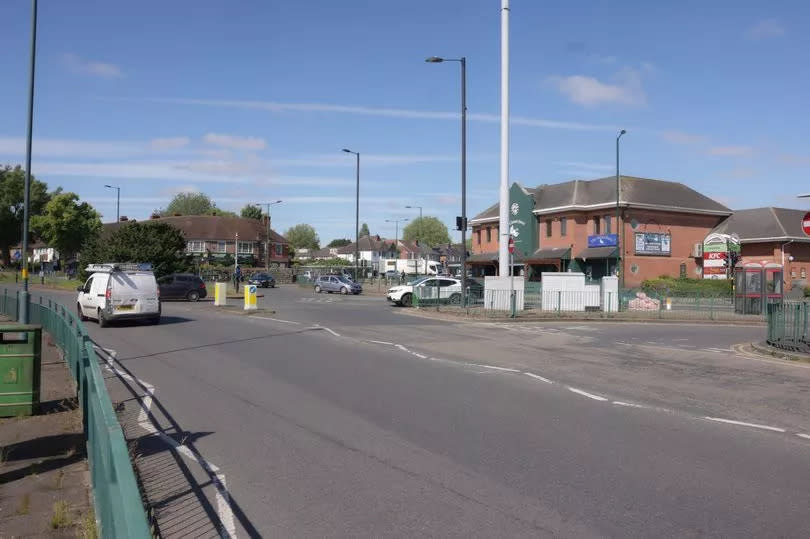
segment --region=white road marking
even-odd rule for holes
[[[604,397],[586,392],[582,390],[568,386],[566,386],[569,391],[576,393],[594,400],[601,401],[607,401],[608,399]]]
[[[342,336],[330,328],[324,327],[322,328],[322,329],[328,332],[337,337],[338,337]]]
[[[707,351],[723,353],[728,353],[732,351],[731,349],[723,349],[715,347],[710,347],[703,350]]]
[[[419,353],[413,352],[411,352],[413,355],[421,359],[427,359],[427,356]]]
[[[744,422],[740,421],[704,416],[704,419],[711,421],[724,423],[731,424],[748,427],[784,433],[785,429],[781,428],[758,424]]]
[[[636,408],[645,408],[647,407],[639,404],[631,403],[620,401],[613,401],[612,404],[620,406]]]
[[[523,374],[546,383],[550,384],[554,383],[552,381],[544,377],[528,372],[524,372]]]
[[[368,342],[371,343],[385,345],[394,346],[394,343],[392,343],[384,341],[369,340]]]
[[[810,435],[801,433],[796,433],[796,436],[806,439],[810,439]]]
[[[285,320],[269,317],[259,316],[254,317],[258,318],[270,320],[282,323],[298,325],[300,324],[300,322],[294,321]]]
[[[497,370],[501,371],[514,372],[520,372],[519,370],[511,368],[508,368],[490,365],[480,364],[479,364],[475,366],[477,366],[485,368]]]

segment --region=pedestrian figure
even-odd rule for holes
[[[400,276],[400,284],[403,284],[405,280],[406,276],[405,272],[403,269]]]
[[[239,287],[239,283],[241,282],[242,278],[242,274],[241,267],[237,266],[235,270],[233,279],[235,288],[238,293]]]

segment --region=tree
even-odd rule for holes
[[[0,247],[5,265],[10,265],[10,247],[21,242],[22,236],[23,208],[24,204],[24,181],[25,171],[19,166],[14,167],[6,166],[0,168]],[[29,215],[37,215],[41,213],[49,198],[46,184],[37,180],[31,176]]]
[[[326,246],[329,248],[333,248],[342,247],[348,245],[349,245],[353,242],[349,239],[334,239]]]
[[[187,271],[191,266],[190,257],[185,254],[186,241],[182,232],[168,223],[154,222],[128,222],[104,238],[98,235],[90,239],[83,245],[80,257],[83,266],[94,263],[114,262],[151,263],[155,274],[158,277],[172,273]]]
[[[314,228],[307,224],[299,224],[290,228],[286,231],[285,236],[294,250],[303,248],[316,250],[320,248],[320,240]]]
[[[361,237],[365,236],[369,236],[370,234],[369,228],[367,223],[362,223],[362,224],[359,231],[359,236]]]
[[[44,242],[58,251],[63,259],[70,259],[79,251],[83,243],[99,234],[102,228],[100,215],[92,206],[85,202],[78,203],[79,197],[73,192],[55,194],[45,206],[42,214],[33,216],[31,220],[31,227],[35,234]]]
[[[420,245],[432,247],[442,244],[450,243],[450,237],[446,225],[435,217],[426,216],[422,218],[417,218],[409,223],[403,230],[403,239],[407,241],[418,240]]]
[[[248,218],[252,219],[261,220],[263,216],[263,214],[261,209],[258,205],[248,204],[242,208],[241,213],[241,218]]]
[[[209,197],[202,193],[185,192],[176,194],[166,208],[158,211],[162,216],[183,215],[211,215],[216,207]]]

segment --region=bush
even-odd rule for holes
[[[671,296],[712,296],[716,297],[721,296],[730,296],[732,293],[732,280],[720,279],[703,279],[675,278],[664,276],[654,279],[644,280],[641,287],[644,292],[662,297]]]
[[[810,297],[810,286],[806,286],[803,290],[804,294],[804,297]]]

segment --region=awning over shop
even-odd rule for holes
[[[526,257],[526,261],[531,262],[531,261],[548,260],[570,260],[570,248],[563,247],[561,248],[540,248],[530,255]]]
[[[614,258],[617,256],[617,247],[613,246],[607,247],[590,247],[585,249],[578,254],[576,258],[584,260]]]
[[[470,255],[467,259],[467,263],[478,264],[493,264],[497,263],[498,259],[498,253],[481,253]]]

